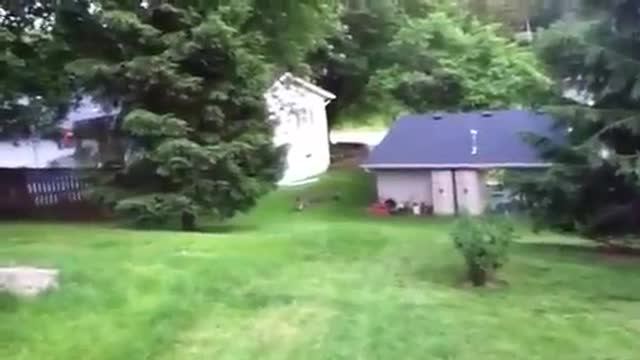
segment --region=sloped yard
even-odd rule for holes
[[[549,234],[535,236],[525,233],[503,273],[501,285],[478,290],[461,282],[463,266],[447,237],[449,223],[442,220],[420,221],[408,219],[379,220],[362,213],[368,197],[366,183],[348,173],[339,173],[303,192],[313,199],[309,209],[301,213],[291,211],[296,193],[280,192],[267,197],[253,213],[235,220],[230,226],[209,228],[217,233],[188,234],[171,232],[133,231],[102,225],[0,224],[0,263],[52,266],[62,269],[61,289],[35,301],[18,301],[4,295],[0,299],[0,359],[427,359],[640,359],[640,260],[606,257],[584,247],[580,240]]]

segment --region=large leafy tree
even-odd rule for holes
[[[461,5],[466,7],[472,12],[482,18],[499,22],[505,25],[507,29],[514,31],[520,31],[525,30],[527,25],[534,30],[538,27],[546,27],[566,14],[576,9],[583,0],[555,0],[551,1],[545,0],[457,0]]]
[[[270,1],[256,0],[217,0],[203,1],[195,0],[191,2],[201,8],[218,11],[222,8],[228,8],[233,9],[234,16],[228,20],[240,29],[260,32],[264,38],[264,44],[263,55],[281,68],[294,71],[307,74],[309,70],[306,66],[306,58],[308,54],[325,46],[327,39],[336,34],[340,28],[339,16],[341,8],[341,0],[274,0]]]
[[[182,218],[183,229],[193,229],[197,215],[208,214],[226,218],[253,205],[257,197],[269,188],[278,177],[279,153],[272,145],[270,124],[266,121],[262,96],[268,80],[269,68],[262,55],[264,39],[259,32],[239,30],[238,24],[245,15],[242,7],[222,6],[213,11],[189,1],[176,1],[174,5],[158,1],[105,1],[100,3],[76,1],[69,3],[58,12],[58,32],[78,59],[66,66],[86,91],[105,101],[119,100],[122,108],[121,129],[126,136],[134,140],[122,169],[115,171],[106,181],[105,199],[115,204],[118,211],[143,223],[164,222],[176,217]]]
[[[330,120],[335,121],[336,117],[346,117],[365,120],[371,117],[384,117],[390,119],[399,112],[447,109],[468,109],[519,105],[526,106],[544,101],[548,84],[542,67],[532,52],[501,35],[500,27],[483,23],[449,1],[433,0],[346,0],[342,15],[343,31],[330,40],[330,45],[315,54],[312,60],[321,84],[339,96],[330,108]]]
[[[551,159],[557,164],[542,176],[519,182],[539,221],[569,229],[578,229],[594,235],[640,230],[640,162],[638,156],[640,149],[640,2],[629,0],[603,2],[588,1],[579,19],[557,24],[542,37],[539,45],[541,54],[566,92],[583,104],[551,109],[557,116],[567,122],[569,145],[553,152]]]
[[[414,111],[422,111],[444,109],[458,110],[463,109],[480,109],[536,105],[546,99],[550,82],[532,52],[499,35],[496,26],[483,24],[477,20],[447,6],[442,6],[420,18],[408,18],[389,44],[389,65],[377,72],[370,83],[370,89],[374,96],[382,98],[389,95]]]
[[[315,76],[323,87],[337,95],[337,99],[330,104],[328,108],[330,121],[335,119],[339,112],[343,111],[353,106],[362,106],[365,101],[364,94],[368,83],[373,73],[385,65],[388,46],[399,27],[400,6],[395,2],[388,0],[362,0],[358,1],[345,1],[340,17],[342,28],[335,36],[328,40],[328,44],[312,54],[309,60],[313,67]]]
[[[292,0],[266,1],[254,0],[253,7],[253,16],[248,20],[252,27],[264,34],[267,40],[268,55],[280,66],[302,73],[310,71],[306,67],[306,59],[309,53],[326,46],[328,39],[340,31],[339,15],[341,8],[338,0]]]

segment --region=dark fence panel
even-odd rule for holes
[[[85,220],[101,218],[106,214],[97,206],[89,202],[86,196],[87,184],[76,171],[69,169],[0,169],[0,217],[7,219],[34,218],[45,218],[75,220]]]

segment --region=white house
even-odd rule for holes
[[[454,215],[462,212],[477,215],[483,213],[487,205],[486,172],[492,169],[525,169],[544,168],[551,165],[540,156],[539,150],[526,140],[524,134],[535,134],[557,142],[562,141],[563,134],[554,125],[554,120],[549,116],[539,112],[514,110],[490,112],[412,115],[399,119],[379,145],[375,147],[361,167],[375,174],[379,201],[384,202],[392,200],[397,204],[410,205],[419,204],[432,209],[435,215]]]
[[[335,95],[311,83],[289,73],[285,73],[266,92],[265,97],[269,113],[270,119],[274,124],[274,142],[276,146],[285,146],[286,150],[283,176],[279,185],[295,185],[309,179],[326,171],[330,164],[329,134],[326,107],[331,100],[335,99]]]
[[[52,167],[52,163],[59,159],[68,157],[74,154],[76,148],[70,148],[60,147],[57,142],[50,140],[20,140],[18,141],[0,141],[0,168],[32,168],[32,169]]]
[[[281,185],[292,185],[311,178],[326,171],[330,164],[329,134],[326,110],[326,106],[331,100],[336,99],[334,95],[307,81],[286,72],[264,93],[269,113],[269,119],[274,125],[274,145],[286,147],[284,174],[280,182]],[[28,168],[77,167],[78,163],[73,156],[76,150],[75,146],[65,147],[54,141],[39,139],[40,140],[0,141],[0,168]],[[105,109],[92,101],[89,97],[85,97],[72,109],[59,126],[62,132],[71,134],[78,125],[90,122],[101,128],[108,129],[106,121],[112,120],[119,112],[118,108]],[[98,151],[96,144],[89,144],[94,153]],[[83,145],[91,141],[83,141]]]
[[[117,108],[106,109],[93,101],[89,97],[85,97],[73,106],[57,126],[59,139],[55,140],[41,138],[34,136],[17,139],[0,139],[0,168],[26,168],[35,169],[69,167],[80,167],[74,156],[77,150],[73,132],[80,126],[86,125],[108,127],[119,111]],[[97,144],[85,140],[91,147],[93,153],[97,152]]]

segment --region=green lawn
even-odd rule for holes
[[[525,232],[502,276],[503,286],[474,290],[462,282],[463,264],[447,238],[449,224],[446,220],[370,219],[362,210],[368,199],[368,187],[362,178],[341,172],[303,192],[321,195],[342,191],[341,201],[322,203],[303,213],[291,212],[295,192],[277,192],[266,198],[256,210],[225,227],[210,227],[218,233],[187,234],[175,232],[131,231],[103,225],[0,224],[0,263],[54,266],[62,269],[62,289],[34,301],[17,301],[6,296],[0,297],[0,359],[356,359],[576,359],[640,359],[640,261],[607,258],[583,246],[581,240],[550,234],[534,236]]]

